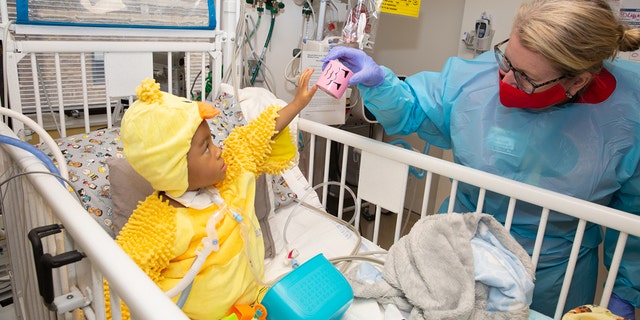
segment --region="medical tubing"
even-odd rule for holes
[[[373,258],[368,256],[360,255],[351,255],[349,256],[337,257],[329,259],[328,259],[333,265],[337,264],[341,262],[350,262],[354,260],[358,260],[362,261],[371,262],[380,265],[384,266],[385,263],[384,260]]]
[[[179,308],[183,308],[184,304],[185,304],[188,297],[190,293],[193,283],[194,282],[192,282],[188,284],[188,285],[182,292],[179,297],[176,303],[176,304]]]
[[[384,255],[388,254],[388,251],[378,250],[380,251],[368,251],[359,253],[355,255],[341,256],[328,259],[331,263],[335,265],[341,262],[345,262],[346,261],[350,262],[354,260],[366,261],[378,264],[384,266],[384,260],[374,258],[369,256],[376,255]]]
[[[203,238],[202,241],[203,246],[200,250],[196,250],[196,258],[183,278],[173,287],[164,293],[170,298],[174,297],[185,290],[191,284],[209,256],[214,251],[218,251],[219,249],[218,236],[216,228],[217,223],[222,219],[223,212],[227,210],[226,205],[217,203],[222,206],[209,218],[206,225],[207,237]]]
[[[401,227],[400,235],[403,235],[405,231],[412,213],[413,213],[413,210],[412,210],[415,198],[417,191],[417,180],[415,180],[414,183],[414,187],[412,192],[411,201],[409,205],[408,214],[407,214]]]
[[[213,246],[204,245],[201,251],[198,253],[196,258],[192,264],[190,268],[183,278],[173,287],[164,293],[170,298],[174,297],[185,289],[194,279],[200,270],[207,258],[213,250]]]
[[[195,277],[198,273],[209,255],[214,251],[212,245],[204,245],[201,251],[197,253],[196,252],[197,256],[190,268],[183,278],[175,286],[168,290],[165,294],[170,298],[174,297],[185,289],[189,285],[191,284]],[[204,244],[206,238],[202,240]]]
[[[249,234],[249,230],[245,222],[245,218],[239,213],[233,212],[232,214],[234,218],[238,223],[241,229],[240,235],[244,243],[244,249],[247,260],[249,264],[249,267],[256,282],[260,286],[268,286],[264,281],[262,276],[258,275],[253,264],[257,263],[251,259],[251,253],[250,249],[251,245],[250,240],[248,236]]]
[[[26,125],[38,135],[51,150],[51,151],[58,162],[59,171],[61,176],[66,179],[69,179],[69,173],[67,169],[67,164],[64,156],[58,147],[58,145],[45,130],[34,121],[30,118],[21,113],[0,106],[0,115],[3,115],[14,118],[19,121]]]
[[[406,140],[400,138],[396,139],[395,139],[388,142],[389,144],[401,146],[408,150],[411,150],[417,152],[417,150],[412,147]],[[416,178],[421,179],[425,176],[425,170],[421,169],[418,169],[412,166],[410,166],[410,173],[414,175]],[[423,154],[428,154],[429,149],[431,144],[427,143],[426,143],[424,148],[423,150]]]
[[[311,20],[311,16],[309,15],[304,15],[303,19],[302,34],[302,43],[306,43],[309,38],[309,31],[311,27],[310,24],[312,22]]]
[[[305,203],[306,198],[309,196],[319,188],[328,185],[340,185],[339,183],[332,181],[328,181],[319,184],[313,187],[312,189],[308,190],[298,202],[287,218],[283,227],[283,240],[287,248],[289,244],[286,231],[291,220],[294,215],[298,210],[298,207]],[[350,194],[355,201],[356,198],[354,192],[347,186],[345,184],[345,188]],[[353,220],[348,223],[349,227]],[[335,219],[343,222],[345,221],[339,219]],[[354,220],[356,216],[354,213]]]
[[[313,26],[310,26],[311,30],[308,30],[310,31],[313,33],[313,28],[314,30],[317,26],[318,21],[317,16],[315,12],[314,8],[310,0],[305,0],[305,3],[309,6],[307,7],[310,13],[310,17],[311,17],[313,22]],[[312,37],[315,35],[311,34],[311,37],[307,37],[307,40],[311,39],[315,39]],[[306,41],[303,41],[303,43],[306,43]],[[308,31],[307,32],[308,35]]]
[[[82,197],[78,192],[77,190],[72,187],[71,181],[57,174],[51,172],[45,171],[26,171],[28,172],[24,172],[13,175],[7,179],[3,181],[0,182],[0,189],[6,184],[10,182],[10,181],[19,177],[28,175],[33,174],[41,174],[50,175],[55,177],[67,183],[67,184],[74,194],[79,203],[82,203]],[[0,206],[2,202],[2,199],[0,196]]]
[[[14,118],[19,121],[31,128],[44,142],[50,149],[58,163],[59,170],[60,174],[63,178],[68,179],[68,171],[66,165],[66,161],[63,154],[59,149],[56,142],[51,137],[47,132],[34,121],[25,115],[4,107],[0,107],[0,115],[8,116]]]
[[[172,298],[181,293],[176,304],[180,307],[183,306],[190,292],[195,277],[202,267],[208,256],[214,251],[218,251],[219,247],[217,231],[215,227],[222,217],[222,212],[228,212],[239,225],[241,229],[240,233],[244,243],[244,251],[249,262],[251,272],[259,285],[263,286],[266,284],[257,273],[251,260],[250,241],[247,236],[249,232],[242,215],[228,209],[219,195],[216,195],[216,203],[222,207],[213,214],[207,222],[206,228],[208,236],[202,240],[203,246],[201,251],[195,253],[198,255],[187,273],[177,284],[165,293],[168,297]]]
[[[257,62],[256,68],[254,72],[250,81],[250,84],[253,85],[260,69],[266,52],[272,36],[275,22],[275,14],[272,14],[271,19],[270,26],[266,40],[263,49],[259,58]]]
[[[357,241],[352,250],[350,256],[355,256],[359,249],[362,241],[362,237],[356,228],[351,224],[354,219],[359,216],[359,211],[360,207],[356,206],[353,219],[349,222],[347,222],[334,216],[311,205],[305,203],[304,201],[311,193],[313,191],[320,187],[328,185],[341,185],[337,182],[333,181],[327,181],[313,187],[312,190],[308,190],[300,200],[294,199],[297,203],[287,218],[283,227],[283,240],[285,243],[285,247],[288,252],[292,250],[286,237],[286,232],[289,223],[294,214],[297,210],[298,206],[302,205],[317,212],[321,215],[327,217],[336,222],[346,227],[356,235]],[[356,197],[352,190],[348,186],[344,186],[351,195],[355,202]],[[340,271],[344,273],[350,264],[348,263],[341,267]]]
[[[47,168],[50,172],[55,174],[60,175],[60,172],[51,159],[44,152],[32,145],[28,143],[21,140],[4,135],[0,134],[0,143],[2,143],[20,148],[32,154],[42,161]],[[65,185],[64,181],[58,178],[58,179],[64,187]]]
[[[250,40],[255,34],[260,25],[262,15],[258,15],[257,20],[253,25],[253,27],[250,33],[247,35],[245,30],[244,34],[244,44],[250,44]],[[247,18],[252,20],[253,22],[253,18],[250,16],[249,16]]]

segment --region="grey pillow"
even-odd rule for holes
[[[111,197],[113,204],[113,222],[114,232],[116,236],[127,221],[129,217],[140,201],[142,201],[154,191],[150,184],[132,168],[125,158],[111,158],[106,161],[109,168],[109,172],[111,188]],[[271,202],[269,198],[269,191],[265,174],[259,176],[256,182],[256,187],[255,210],[262,232],[265,250],[265,258],[271,258],[275,256],[274,242],[268,221],[268,216],[271,211]]]
[[[109,169],[111,195],[113,211],[113,221],[114,233],[116,236],[127,221],[132,212],[137,206],[140,201],[142,201],[154,191],[150,183],[134,170],[125,158],[111,158],[106,161]]]

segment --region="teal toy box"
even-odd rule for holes
[[[292,271],[273,285],[266,293],[261,303],[266,308],[267,314],[267,320],[327,320],[340,319],[353,302],[353,292],[351,286],[345,278],[322,254],[318,254]]]

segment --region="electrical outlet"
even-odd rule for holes
[[[256,82],[262,82],[264,81],[263,70],[257,70],[258,68],[258,60],[255,60],[252,59],[248,60],[248,75],[249,79],[251,79],[256,71],[258,71],[257,75],[254,80],[254,84]]]

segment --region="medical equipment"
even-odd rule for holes
[[[264,45],[260,54],[254,62],[249,61],[248,66],[248,70],[250,78],[249,83],[250,87],[254,85],[258,76],[261,71],[261,68],[264,61],[267,50],[270,44],[275,24],[275,20],[279,12],[285,7],[285,3],[274,0],[257,1],[249,0],[247,2],[254,5],[260,17],[265,10],[266,9],[271,15],[269,28],[267,36],[265,40]]]
[[[366,49],[373,50],[380,12],[381,1],[369,0],[355,0],[356,2],[352,3],[354,0],[348,2],[347,15],[342,31],[342,40],[344,44],[354,46],[360,49]]]
[[[310,39],[315,39],[312,35],[313,30],[314,20],[312,17],[313,10],[310,5],[309,2],[305,1],[302,6],[303,21],[302,38],[301,40],[303,44]]]
[[[49,157],[40,150],[36,148],[32,145],[28,143],[18,139],[3,135],[0,135],[0,143],[1,143],[18,147],[32,153],[33,154],[44,163],[51,173],[58,175],[60,175],[60,171]]]
[[[228,207],[224,204],[224,200],[220,197],[219,193],[215,189],[214,201],[220,208],[208,219],[206,226],[207,236],[202,239],[202,248],[198,248],[196,252],[196,258],[186,274],[179,282],[166,292],[168,297],[172,298],[182,292],[180,299],[181,300],[189,294],[187,290],[186,295],[183,293],[191,284],[202,267],[208,256],[213,252],[217,252],[219,249],[219,239],[216,227],[217,223],[221,220],[224,214],[232,214]],[[238,223],[242,223],[240,220]]]
[[[487,51],[491,49],[491,44],[495,30],[491,26],[491,16],[484,12],[483,11],[480,18],[476,20],[475,25],[473,30],[464,33],[462,41],[463,41],[467,48],[475,51],[480,53]]]

